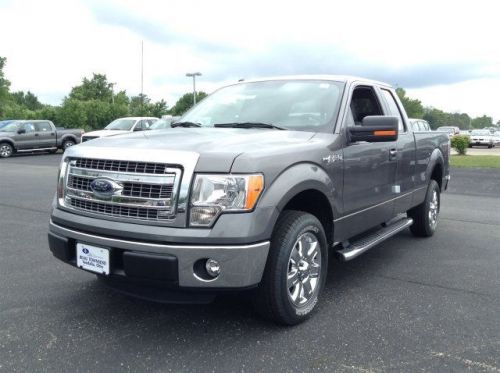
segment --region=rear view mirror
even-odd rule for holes
[[[399,118],[392,116],[366,116],[363,120],[361,126],[348,127],[350,142],[364,141],[369,142],[383,142],[396,141],[398,137]]]

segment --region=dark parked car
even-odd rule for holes
[[[59,149],[65,149],[81,142],[81,137],[84,132],[82,129],[71,129],[57,130],[53,123],[47,120],[16,120],[8,123],[0,127],[0,157],[5,158],[10,157],[13,153],[18,152],[46,151],[55,152]]]
[[[447,187],[449,176],[449,140],[446,133],[414,132],[394,89],[386,84],[358,78],[330,76],[279,78],[242,82],[220,89],[196,105],[167,131],[147,131],[86,142],[64,153],[50,220],[49,245],[54,257],[94,274],[106,284],[130,295],[168,302],[209,302],[220,291],[252,290],[256,309],[263,315],[282,324],[296,324],[307,318],[316,307],[327,276],[329,256],[334,255],[345,261],[352,260],[369,249],[408,227],[415,236],[431,237],[437,229],[440,209],[440,195]]]

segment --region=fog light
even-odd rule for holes
[[[214,278],[218,276],[220,273],[220,266],[219,262],[213,259],[207,259],[206,263],[205,264],[205,268],[207,272],[210,276]]]

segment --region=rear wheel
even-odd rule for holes
[[[62,149],[64,150],[70,147],[75,145],[75,142],[72,140],[65,140],[62,145]]]
[[[322,225],[316,217],[308,213],[292,210],[283,212],[278,221],[272,237],[269,255],[262,281],[254,295],[254,303],[258,312],[265,317],[279,324],[290,325],[297,324],[307,319],[314,310],[325,282],[328,262],[328,254],[326,236]]]
[[[438,184],[435,180],[431,180],[429,184],[424,202],[417,206],[411,209],[407,213],[408,217],[412,218],[414,222],[410,228],[413,235],[421,237],[428,237],[433,235],[437,227],[440,208],[440,189]]]
[[[2,158],[6,158],[10,157],[13,153],[14,152],[14,148],[9,143],[3,142],[5,143],[0,143],[0,157]]]

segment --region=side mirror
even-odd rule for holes
[[[140,126],[136,126],[133,131],[135,132],[138,131],[142,131],[143,130]]]
[[[19,134],[23,134],[26,133],[26,130],[23,128],[21,128],[17,130],[18,135]]]
[[[348,127],[350,142],[364,141],[369,142],[385,142],[396,141],[398,137],[398,133],[399,121],[398,117],[392,116],[366,116],[363,120],[361,126]]]

